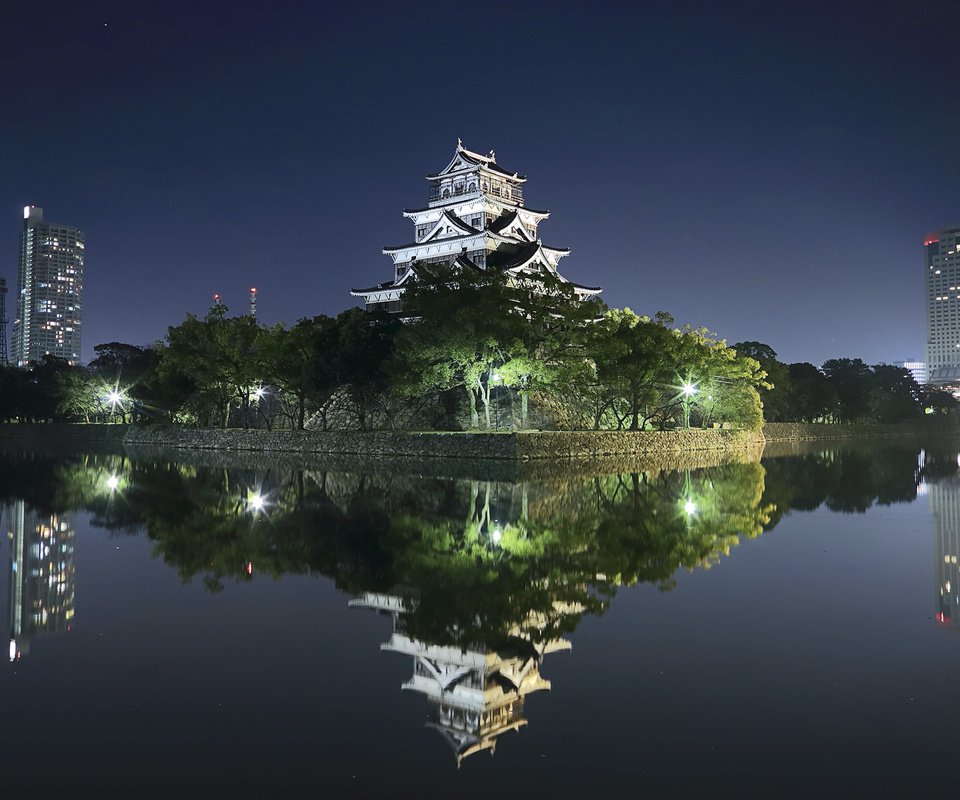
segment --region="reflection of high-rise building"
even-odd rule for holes
[[[13,362],[20,366],[41,360],[46,353],[62,358],[73,364],[79,363],[81,358],[81,310],[85,244],[83,232],[76,228],[44,222],[42,208],[29,206],[24,209],[24,219],[20,242],[18,293],[13,331]]]
[[[934,567],[937,583],[937,607],[936,618],[938,622],[947,625],[960,626],[960,566],[957,561],[960,554],[960,477],[955,476],[929,483],[927,492],[933,517],[935,541],[934,556]]]
[[[391,614],[395,626],[390,639],[380,646],[382,650],[406,654],[413,658],[414,666],[413,676],[401,688],[421,693],[431,705],[431,716],[427,726],[437,730],[453,749],[458,765],[467,757],[483,750],[494,752],[498,736],[528,724],[523,712],[525,697],[534,692],[550,689],[550,682],[541,677],[539,669],[545,654],[570,649],[570,643],[564,640],[537,641],[519,628],[506,632],[503,643],[494,648],[479,645],[467,648],[457,646],[430,644],[411,637],[405,632],[404,616],[408,609],[402,599],[396,596],[370,593],[350,602],[351,607],[365,607]]]
[[[10,659],[14,660],[29,652],[30,639],[40,634],[69,630],[75,611],[75,571],[74,554],[76,525],[72,514],[42,514],[27,508],[21,499],[9,506],[10,575],[9,580]]]

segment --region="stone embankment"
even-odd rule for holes
[[[179,449],[303,453],[308,454],[341,454],[372,458],[427,458],[528,460],[551,459],[587,459],[611,456],[630,456],[710,450],[760,451],[764,442],[760,433],[722,430],[693,430],[662,432],[623,432],[609,431],[586,432],[454,433],[428,432],[318,432],[243,430],[205,430],[151,426],[130,426],[123,439],[124,445],[143,445]]]
[[[713,461],[759,459],[764,444],[891,437],[922,437],[958,435],[960,426],[925,420],[916,424],[892,425],[839,425],[770,423],[760,432],[713,429],[697,429],[657,432],[604,431],[471,433],[467,432],[323,432],[247,430],[208,430],[161,426],[53,424],[0,424],[0,440],[33,447],[109,447],[172,454],[187,451],[211,454],[272,454],[274,459],[322,458],[324,462],[340,461],[358,463],[375,461],[409,468],[432,458],[475,462],[507,461],[542,465],[548,461],[650,460],[657,462],[664,458]]]
[[[38,423],[9,424],[0,423],[0,440],[24,443],[40,443],[57,445],[84,444],[117,445],[122,444],[129,426],[125,425],[107,424]]]
[[[925,420],[921,422],[894,424],[828,424],[806,423],[767,423],[762,430],[766,442],[787,442],[821,440],[860,439],[908,436],[928,436],[940,433],[945,435],[959,432],[955,423],[943,424],[933,420]]]

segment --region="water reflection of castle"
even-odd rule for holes
[[[69,630],[75,611],[75,567],[74,556],[76,529],[75,517],[72,513],[42,514],[27,507],[21,499],[8,506],[8,537],[10,546],[9,597],[9,659],[13,661],[29,653],[31,640],[38,635]]]
[[[485,750],[493,754],[499,736],[509,731],[517,730],[528,723],[523,714],[526,695],[551,688],[551,684],[540,675],[540,666],[546,654],[571,648],[570,643],[563,639],[537,641],[538,620],[532,618],[529,625],[513,627],[496,647],[481,645],[468,646],[431,644],[407,635],[404,618],[409,609],[405,600],[393,595],[368,593],[350,602],[351,607],[370,608],[392,616],[394,630],[389,640],[381,645],[382,650],[405,654],[413,657],[414,667],[412,678],[402,685],[402,689],[418,692],[426,697],[432,709],[427,726],[438,731],[452,748],[459,766],[466,757]]]

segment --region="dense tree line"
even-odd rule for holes
[[[727,424],[754,429],[770,421],[891,422],[918,416],[928,407],[943,412],[955,405],[951,396],[919,387],[905,369],[847,359],[828,360],[820,369],[810,364],[782,364],[768,345],[749,341],[730,347],[703,328],[678,327],[666,312],[648,317],[577,296],[574,287],[550,275],[507,276],[498,272],[423,264],[404,294],[404,317],[355,309],[301,320],[292,326],[261,326],[250,316],[229,316],[226,306],[214,305],[203,319],[190,315],[151,348],[114,342],[96,346],[96,358],[84,369],[50,357],[26,370],[0,369],[0,420],[161,421],[205,427],[255,427],[301,429],[474,429],[552,427],[571,429],[660,429]]]
[[[900,366],[883,364],[867,365],[861,359],[839,358],[826,361],[820,368],[808,363],[784,364],[778,360],[776,352],[765,344],[753,340],[732,345],[736,351],[757,361],[767,375],[767,385],[760,388],[765,420],[772,422],[882,423],[893,423],[916,419],[927,413],[947,413],[957,407],[957,402],[950,392],[918,384],[910,371]]]

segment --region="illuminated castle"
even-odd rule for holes
[[[499,166],[493,151],[484,155],[467,150],[459,140],[453,158],[440,172],[426,176],[430,187],[427,207],[402,212],[415,226],[414,242],[384,248],[382,252],[392,258],[394,269],[393,279],[372,287],[352,290],[351,294],[364,300],[368,310],[400,311],[404,287],[415,277],[417,263],[443,263],[467,269],[496,269],[513,276],[532,273],[546,272],[571,285],[578,296],[586,298],[601,293],[600,287],[587,287],[569,281],[558,273],[558,264],[571,250],[544,245],[538,236],[538,226],[550,213],[524,207],[523,188],[526,178]]]

